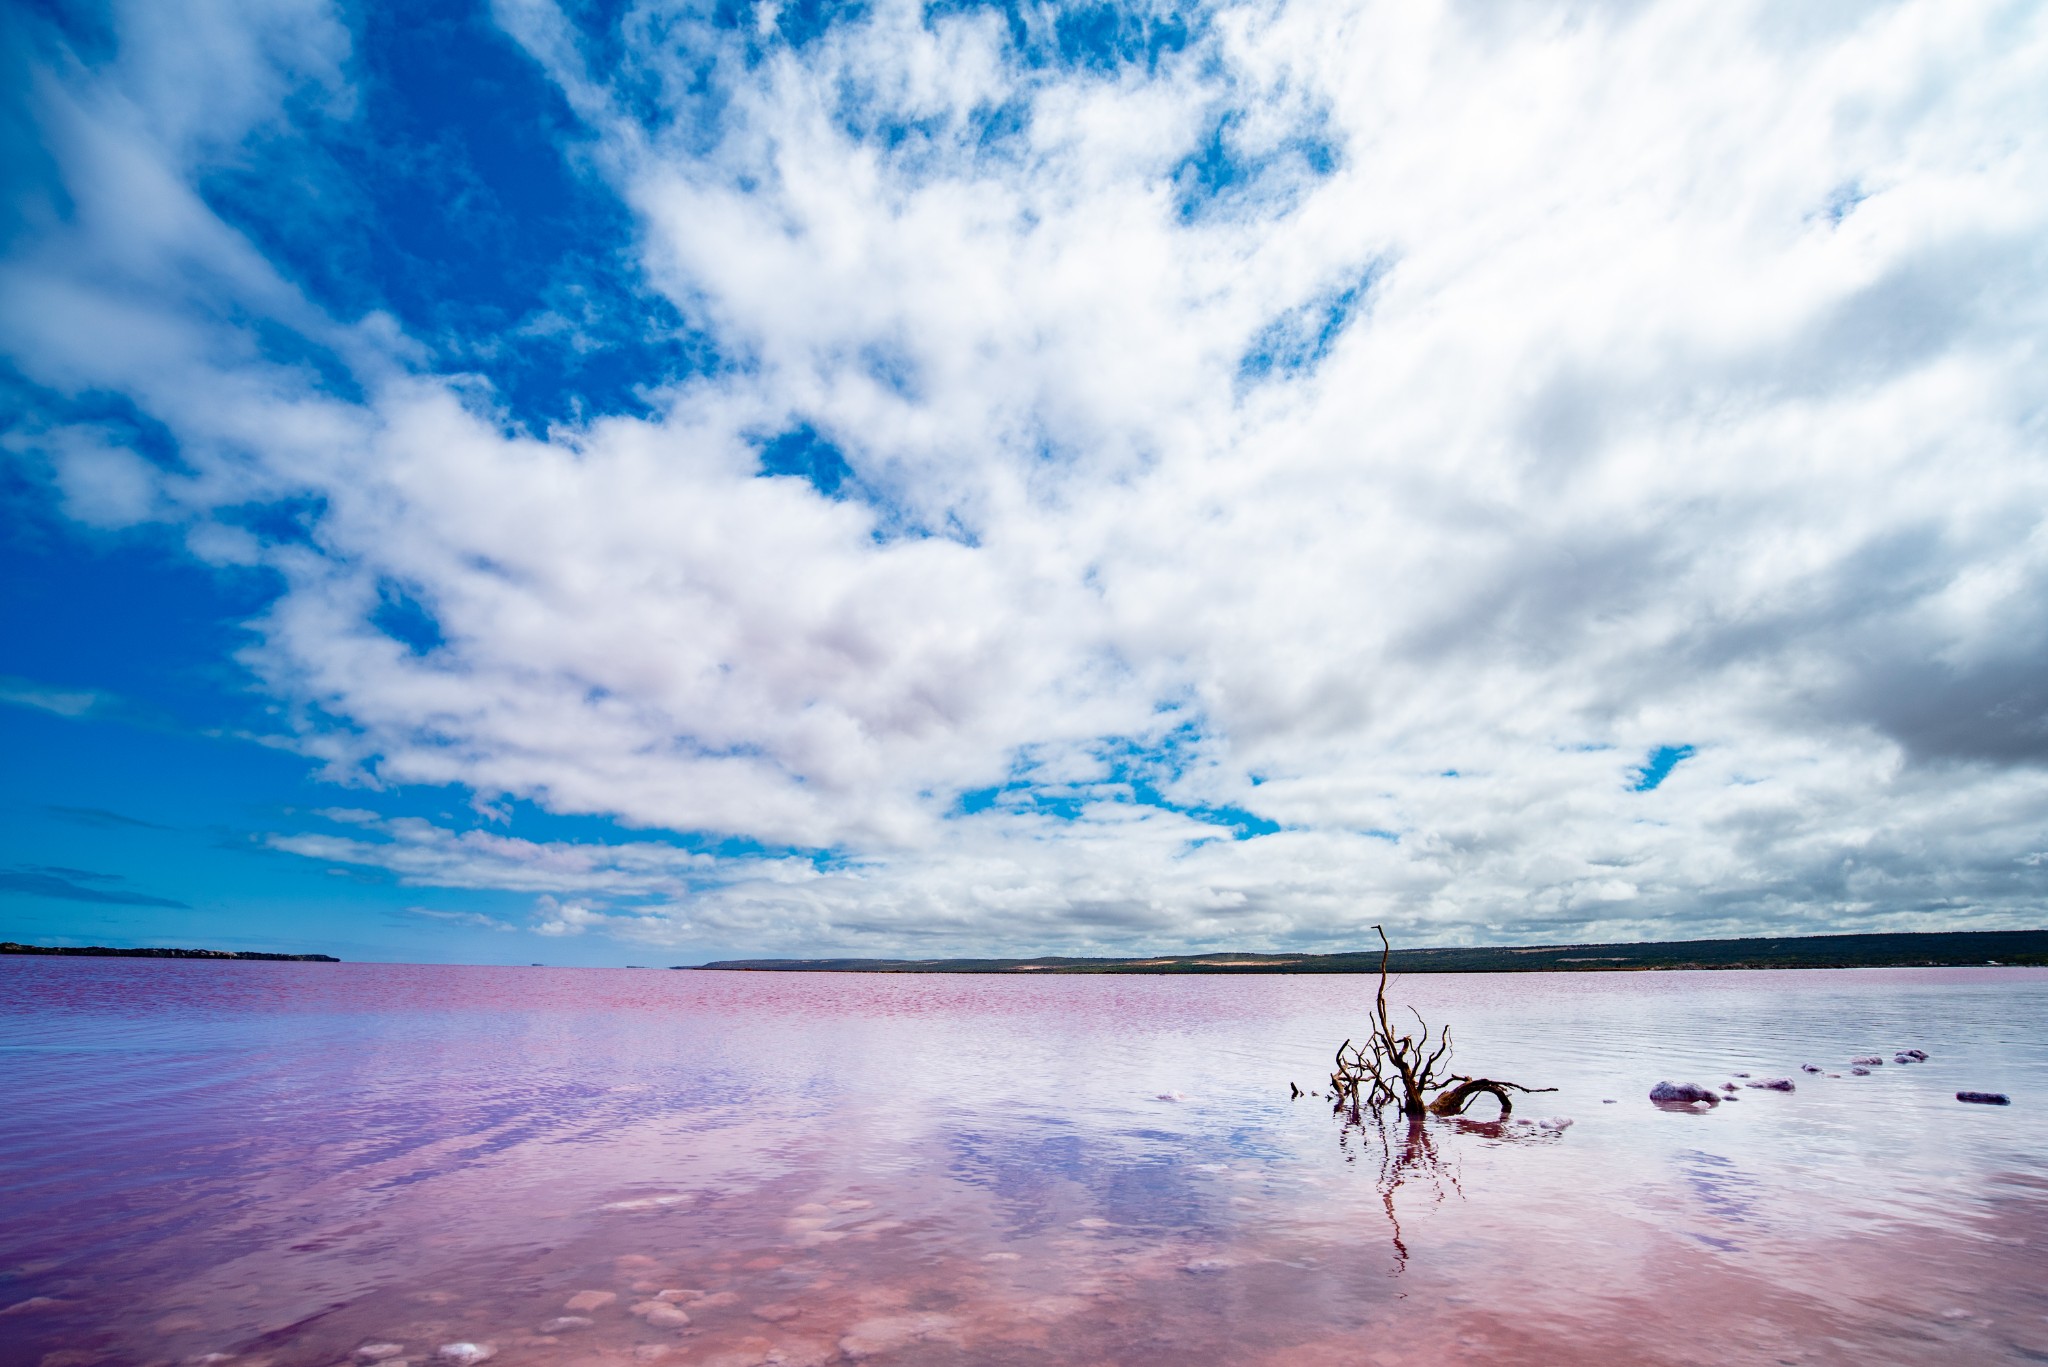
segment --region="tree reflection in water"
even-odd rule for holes
[[[1449,1193],[1464,1197],[1454,1147],[1459,1136],[1470,1136],[1493,1143],[1545,1144],[1558,1142],[1568,1121],[1536,1123],[1502,1117],[1487,1121],[1463,1116],[1450,1120],[1356,1109],[1340,1101],[1332,1111],[1339,1120],[1338,1143],[1347,1163],[1358,1164],[1363,1156],[1376,1170],[1376,1186],[1388,1220],[1395,1257],[1394,1276],[1405,1271],[1409,1257],[1395,1196],[1404,1186],[1422,1192],[1430,1205],[1441,1204]]]
[[[1335,1109],[1341,1123],[1337,1140],[1347,1162],[1356,1164],[1363,1155],[1377,1166],[1376,1185],[1388,1219],[1395,1256],[1394,1276],[1405,1270],[1409,1255],[1394,1195],[1405,1185],[1412,1185],[1425,1192],[1431,1204],[1440,1204],[1450,1191],[1463,1196],[1455,1167],[1440,1150],[1428,1119],[1373,1111],[1359,1112],[1341,1104]]]

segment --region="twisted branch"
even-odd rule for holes
[[[1435,1033],[1411,1006],[1420,1034],[1396,1033],[1387,1006],[1388,967],[1391,949],[1383,928],[1375,924],[1383,945],[1379,984],[1371,1035],[1360,1045],[1347,1038],[1337,1051],[1330,1086],[1338,1110],[1348,1110],[1353,1121],[1359,1121],[1364,1113],[1395,1107],[1409,1117],[1460,1115],[1478,1095],[1492,1095],[1500,1104],[1503,1117],[1512,1113],[1511,1091],[1526,1093],[1556,1091],[1437,1071],[1448,1064],[1453,1048],[1449,1026]]]

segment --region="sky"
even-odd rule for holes
[[[14,0],[0,10],[0,938],[67,944],[188,944],[413,961],[663,964],[766,954],[936,955],[1357,949],[1377,922],[1407,946],[2042,926],[2048,851],[2048,5],[1985,1],[1277,0],[1211,5],[435,0]]]

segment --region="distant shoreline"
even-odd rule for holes
[[[1584,972],[1814,968],[2048,966],[2048,930],[1889,933],[1553,946],[1407,949],[1393,951],[1388,966],[1395,973],[1464,972]],[[1053,974],[1323,974],[1378,973],[1381,953],[1377,949],[1349,953],[1276,955],[1219,953],[1119,958],[958,959],[743,959],[673,967],[702,971]]]
[[[9,941],[0,943],[0,955],[149,958],[307,962],[340,963],[337,957],[321,954],[291,954],[245,951],[240,952],[182,948],[118,948],[98,946],[82,947],[48,947],[27,945]]]

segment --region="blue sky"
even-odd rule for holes
[[[2048,20],[2033,4],[1044,5],[454,2],[400,7],[278,0],[176,6],[36,0],[0,15],[6,194],[0,220],[0,938],[330,951],[354,959],[659,964],[753,953],[1008,953],[1351,948],[1373,922],[1430,944],[2038,925],[2048,845],[2048,464],[2043,458]]]

